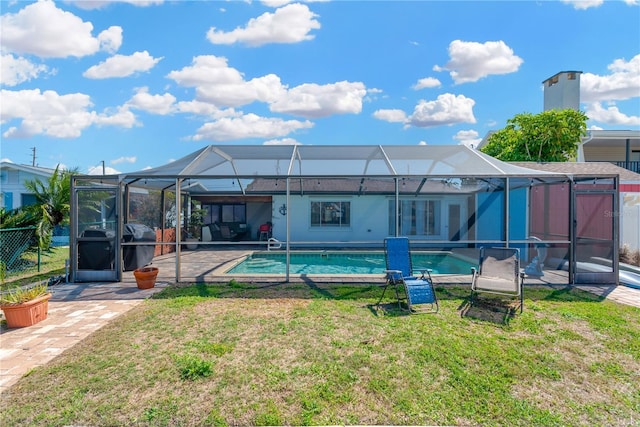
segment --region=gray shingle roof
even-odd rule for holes
[[[511,164],[522,167],[543,171],[564,174],[592,176],[620,175],[620,182],[640,182],[640,174],[625,169],[608,162],[551,162],[547,163],[527,162],[510,162]]]

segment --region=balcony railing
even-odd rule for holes
[[[640,173],[640,161],[631,161],[627,162],[623,161],[613,161],[615,162],[610,162],[618,166],[624,168],[636,173]]]

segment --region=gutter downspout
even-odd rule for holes
[[[577,148],[577,158],[576,162],[585,162],[585,159],[583,146],[592,140],[593,140],[593,136],[591,132],[587,132],[587,138],[581,141]]]

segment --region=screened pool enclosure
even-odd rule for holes
[[[465,146],[393,145],[306,146],[302,145],[208,146],[162,167],[114,176],[75,176],[72,181],[71,281],[118,281],[139,263],[148,263],[140,248],[153,246],[152,262],[171,266],[170,279],[180,282],[231,279],[218,261],[220,254],[239,250],[242,255],[263,251],[278,251],[287,255],[298,250],[319,251],[338,250],[381,251],[385,236],[409,236],[414,251],[434,251],[451,253],[473,260],[482,246],[521,248],[522,265],[537,263],[539,275],[550,282],[581,283],[618,283],[618,176],[578,176],[537,171],[502,162]],[[128,232],[134,225],[148,231],[144,239]],[[288,267],[281,280],[291,280]]]

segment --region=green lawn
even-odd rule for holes
[[[438,286],[441,308],[438,314],[404,315],[387,299],[383,312],[372,307],[381,291],[379,286],[263,285],[231,284],[168,288],[142,304],[140,310],[122,316],[43,367],[36,368],[3,395],[0,425],[183,426],[216,425],[381,425],[576,426],[636,426],[640,420],[640,309],[604,300],[573,288],[526,288],[525,312],[504,321],[486,306],[472,310],[473,317],[460,315],[469,291],[458,287]]]

